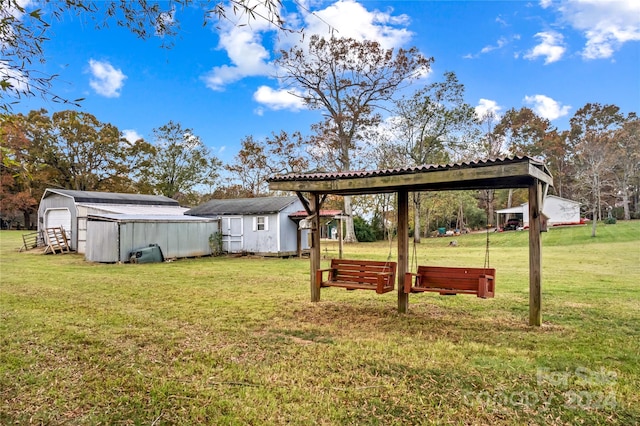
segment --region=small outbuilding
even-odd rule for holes
[[[544,199],[542,212],[545,216],[547,226],[574,225],[581,223],[580,214],[580,203],[575,201],[560,197],[551,195],[547,195]],[[496,211],[497,221],[496,223],[501,224],[505,221],[505,217],[508,215],[522,220],[522,224],[525,228],[529,226],[529,202],[522,205],[510,208],[498,210]]]
[[[222,238],[222,251],[229,253],[248,253],[265,256],[277,256],[282,257],[298,255],[300,251],[309,249],[307,229],[298,230],[298,222],[288,216],[305,208],[297,196],[286,196],[284,197],[266,197],[235,199],[215,199],[187,211],[185,215],[219,219]]]
[[[157,216],[171,216],[182,215],[188,209],[180,207],[177,201],[164,196],[85,191],[48,188],[44,191],[38,210],[38,231],[43,235],[46,229],[62,227],[66,233],[70,248],[80,253],[85,253],[87,248],[87,226],[88,216],[92,214],[123,214]]]
[[[157,244],[164,259],[206,256],[212,254],[212,243],[218,230],[218,221],[214,219],[181,215],[172,216],[163,215],[94,214],[87,217],[87,242],[85,259],[89,261],[106,263],[129,262],[133,252]]]

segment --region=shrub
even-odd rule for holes
[[[363,218],[357,216],[353,218],[354,222],[354,229],[356,237],[359,242],[372,242],[376,241],[375,232],[371,225],[366,222]]]
[[[605,219],[604,218],[604,223],[607,224],[616,224],[617,221],[615,217],[609,217]]]

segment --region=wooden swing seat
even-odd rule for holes
[[[377,294],[382,294],[394,290],[396,277],[397,263],[393,262],[372,261],[362,260],[332,259],[330,268],[326,269],[321,269],[316,271],[316,285],[319,287],[340,287],[350,290],[362,289],[365,290],[375,290]],[[327,279],[323,280],[325,272]]]
[[[437,292],[442,295],[469,294],[474,294],[481,298],[493,298],[495,290],[495,268],[489,268],[441,267],[441,266],[418,266],[417,273],[406,273],[404,283],[404,293],[429,292]]]

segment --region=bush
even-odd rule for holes
[[[607,224],[616,224],[617,221],[615,217],[609,217],[605,219],[604,218],[604,223]]]
[[[357,216],[353,218],[354,222],[354,229],[356,237],[359,242],[372,242],[376,241],[375,232],[371,225],[366,222],[363,218]]]

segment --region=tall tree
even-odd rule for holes
[[[485,156],[486,158],[493,159],[497,158],[504,154],[503,139],[496,135],[495,129],[499,121],[499,116],[493,111],[489,110],[481,116],[477,117],[479,125],[479,144],[476,149],[478,154]],[[484,208],[488,219],[487,227],[491,224],[494,216],[495,204],[495,190],[493,189],[479,191],[480,201]]]
[[[293,89],[292,94],[300,97],[310,108],[322,111],[328,122],[325,128],[333,133],[332,143],[335,144],[338,171],[346,171],[351,169],[351,154],[360,131],[378,122],[380,118],[375,109],[390,100],[399,88],[425,74],[429,70],[432,59],[425,58],[415,47],[408,50],[400,49],[396,52],[391,49],[383,49],[378,42],[332,37],[327,39],[313,35],[306,48],[294,47],[287,51],[281,51],[281,56],[275,61],[282,71],[281,79]],[[345,241],[356,241],[352,220],[347,220]],[[344,212],[351,219],[352,210],[350,197],[344,197]]]
[[[299,173],[304,171],[308,168],[309,162],[308,154],[304,150],[305,140],[300,132],[289,133],[282,131],[278,134],[274,134],[263,141],[257,140],[248,135],[241,143],[241,148],[235,159],[235,163],[224,166],[236,179],[236,183],[230,186],[238,185],[242,193],[254,197],[266,195],[268,191],[267,179],[273,175],[291,173]]]
[[[571,129],[570,136],[574,154],[574,163],[576,167],[576,180],[579,184],[583,203],[591,207],[593,223],[592,232],[592,237],[596,237],[596,221],[602,218],[602,201],[603,191],[609,183],[611,169],[613,162],[614,133],[620,128],[624,118],[616,105],[605,105],[588,103],[576,112],[570,121]]]
[[[450,153],[456,149],[461,142],[462,137],[475,122],[475,113],[473,108],[464,101],[464,85],[459,82],[454,72],[445,72],[443,81],[431,83],[416,91],[411,97],[402,99],[396,102],[396,128],[401,142],[399,148],[405,159],[405,165],[440,164],[447,163],[450,159]],[[422,194],[417,192],[413,194],[414,216],[414,241],[419,244],[421,235],[421,226],[420,222]]]
[[[631,216],[630,209],[630,191],[633,181],[640,177],[640,119],[634,114],[630,114],[627,118],[622,126],[614,135],[614,150],[616,159],[612,168],[613,174],[616,184],[616,193],[620,197],[623,208],[625,220],[630,220]]]
[[[62,187],[78,190],[118,190],[127,185],[129,179],[128,172],[126,149],[120,144],[120,132],[116,127],[108,123],[101,122],[94,116],[88,113],[68,110],[54,113],[52,117],[52,124],[54,130],[51,149],[48,158],[58,173],[58,184]]]
[[[2,219],[9,222],[18,216],[22,216],[25,227],[30,228],[30,217],[37,209],[38,199],[42,194],[38,192],[37,181],[39,176],[36,172],[37,164],[33,162],[30,153],[30,143],[25,132],[26,122],[24,115],[17,116],[3,115],[0,118],[0,179],[0,215]]]
[[[179,123],[170,121],[166,124],[153,130],[154,138],[154,145],[156,152],[151,162],[147,177],[150,185],[155,189],[156,193],[175,199],[187,205],[197,202],[198,185],[212,185],[216,182],[221,163],[202,142],[199,137],[195,135],[191,129],[183,129]]]
[[[524,155],[534,157],[542,154],[544,145],[544,141],[552,124],[548,120],[538,116],[529,108],[525,107],[519,110],[513,109],[508,110],[494,129],[495,136],[499,141],[500,139],[510,155],[522,156]],[[514,189],[508,189],[507,208],[512,207]]]
[[[247,194],[256,197],[266,194],[268,191],[268,185],[267,180],[270,175],[270,172],[267,166],[268,158],[264,144],[256,140],[251,136],[247,136],[241,142],[241,147],[235,158],[235,163],[227,165],[224,167],[235,176],[240,186]]]

